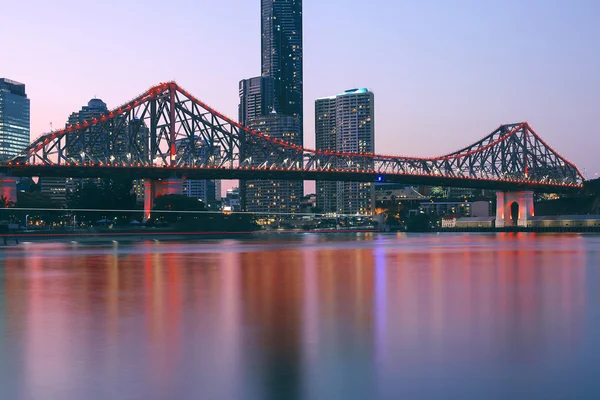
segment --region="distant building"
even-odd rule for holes
[[[453,215],[459,217],[461,216],[466,217],[487,217],[491,215],[491,203],[486,201],[470,202],[465,201],[459,202],[435,202],[424,202],[420,204],[419,210],[425,213],[440,216]]]
[[[58,177],[40,177],[38,184],[39,184],[41,193],[45,194],[51,199],[61,206],[65,206],[66,202],[67,192],[67,179]]]
[[[29,145],[30,141],[30,101],[27,97],[24,84],[4,78],[0,78],[0,161],[7,160],[17,155]]]
[[[245,209],[250,212],[267,214],[272,213],[293,213],[297,212],[303,195],[303,181],[263,180],[254,180],[245,182]],[[256,118],[249,122],[250,128],[261,132],[273,138],[281,139],[291,143],[301,145],[300,124],[298,118],[273,113],[267,116]],[[253,157],[251,165],[260,166],[265,160],[258,155]]]
[[[349,153],[373,153],[375,145],[374,108],[374,94],[366,89],[351,89],[332,97],[323,98],[315,100],[315,127],[317,150],[325,150]],[[374,214],[375,200],[374,187],[372,183],[356,182],[336,182],[335,186],[331,183],[317,181],[317,206],[327,212],[333,211],[335,203],[335,211],[340,214],[353,214],[370,215]],[[373,168],[371,164],[355,166],[360,169],[368,169]],[[345,168],[347,165],[336,165],[331,168]]]
[[[232,188],[227,190],[226,195],[226,196],[223,200],[224,207],[228,207],[230,211],[239,211],[240,209],[240,196],[239,189],[237,188]]]
[[[238,108],[238,118],[239,122],[246,126],[252,120],[256,118],[269,115],[274,110],[274,79],[270,77],[265,77],[261,76],[240,81],[239,86],[239,96],[240,100]]]
[[[176,162],[189,166],[218,166],[221,160],[221,151],[219,146],[211,146],[200,138],[196,136],[194,145],[189,138],[180,139],[176,141],[176,153],[177,155]],[[189,197],[201,200],[206,204],[207,208],[216,208],[220,202],[221,180],[200,180],[188,179],[183,181],[182,193]]]
[[[108,146],[110,142],[109,137],[109,133],[100,126],[93,126],[81,132],[71,132],[67,134],[66,145],[67,155],[73,160],[82,162],[104,160],[105,156],[109,151]],[[87,105],[82,107],[80,111],[73,112],[69,117],[65,127],[75,126],[89,120],[107,113],[108,111],[107,105],[100,99],[94,98],[89,101]]]

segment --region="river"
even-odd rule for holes
[[[243,239],[179,241],[25,243],[0,250],[0,399],[487,399],[600,399],[600,236],[571,234],[503,234],[334,234],[262,235]]]

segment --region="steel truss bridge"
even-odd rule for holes
[[[458,151],[439,157],[423,158],[313,150],[307,149],[250,129],[223,115],[173,82],[166,82],[153,87],[117,109],[82,123],[42,135],[18,156],[8,162],[0,164],[0,172],[14,176],[97,177],[125,176],[135,179],[164,179],[185,177],[189,179],[263,179],[385,182],[510,190],[534,190],[542,192],[573,192],[581,190],[584,179],[577,167],[551,148],[526,122],[503,125],[482,139]]]

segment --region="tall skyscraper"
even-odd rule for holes
[[[4,78],[0,78],[0,161],[9,159],[17,155],[29,145],[30,141],[30,101],[27,97],[24,84]]]
[[[297,212],[303,195],[303,182],[299,181],[267,180],[254,180],[245,182],[245,207],[247,211],[258,213],[292,213]],[[270,115],[253,119],[249,123],[250,128],[261,132],[275,138],[284,140],[288,142],[298,144],[299,140],[300,125],[299,118],[272,113]],[[252,164],[257,166],[263,163],[265,160],[255,155],[252,159]]]
[[[302,0],[261,0],[261,19],[262,76],[270,77],[274,79],[275,108],[279,114],[297,117],[300,121],[300,135],[302,139],[303,96],[303,58],[302,9]]]
[[[318,150],[332,150],[340,152],[369,153],[374,152],[374,94],[366,89],[352,89],[332,97],[317,99],[315,103],[316,116],[315,121],[316,142]],[[374,193],[374,188],[371,183],[339,182],[332,184],[328,182],[317,182],[317,206],[325,212],[331,212],[335,203],[336,213],[369,215],[373,213],[375,204]],[[373,165],[362,165],[361,168],[370,169]],[[346,166],[339,165],[335,167],[342,168]]]

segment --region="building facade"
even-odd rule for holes
[[[0,78],[0,161],[7,160],[17,155],[29,145],[30,141],[30,101],[27,97],[24,84],[4,78]]]
[[[104,131],[102,127],[98,126],[93,126],[88,129],[79,133],[71,133],[67,135],[66,142],[68,155],[74,160],[89,161],[97,161],[98,158],[103,158],[105,153],[105,148],[109,142],[108,137],[108,133]],[[65,127],[74,126],[100,116],[108,112],[107,105],[100,99],[94,98],[89,101],[87,105],[82,107],[80,111],[73,112],[69,117]]]
[[[298,211],[303,193],[303,181],[265,180],[245,181],[245,209],[250,212],[272,215],[290,213],[294,213]],[[301,145],[300,123],[299,118],[273,113],[267,116],[256,118],[249,122],[249,127],[272,137],[296,144]],[[260,155],[255,155],[252,159],[251,165],[258,166],[265,161]]]
[[[265,77],[261,76],[242,80],[239,84],[239,95],[240,101],[238,109],[238,121],[244,125],[255,118],[269,115],[274,109],[274,79],[270,77]]]
[[[302,0],[261,0],[261,22],[262,76],[274,78],[275,108],[279,114],[296,117],[300,122],[300,135],[302,139],[303,96],[303,43],[302,20]]]
[[[373,153],[375,145],[374,104],[374,93],[364,89],[351,89],[332,97],[317,99],[315,103],[315,128],[317,149],[349,153]],[[335,200],[335,211],[339,214],[348,214],[373,215],[375,206],[375,198],[374,187],[373,183],[355,182],[336,182],[332,184],[325,182],[317,182],[317,206],[325,212],[331,212]],[[354,168],[371,169],[372,165],[358,165]],[[336,165],[331,168],[346,168],[346,165]]]
[[[315,103],[315,121],[316,149],[326,151],[336,151],[336,97],[328,97],[330,98],[317,99]],[[333,181],[316,181],[317,207],[324,213],[337,213],[337,183]]]

